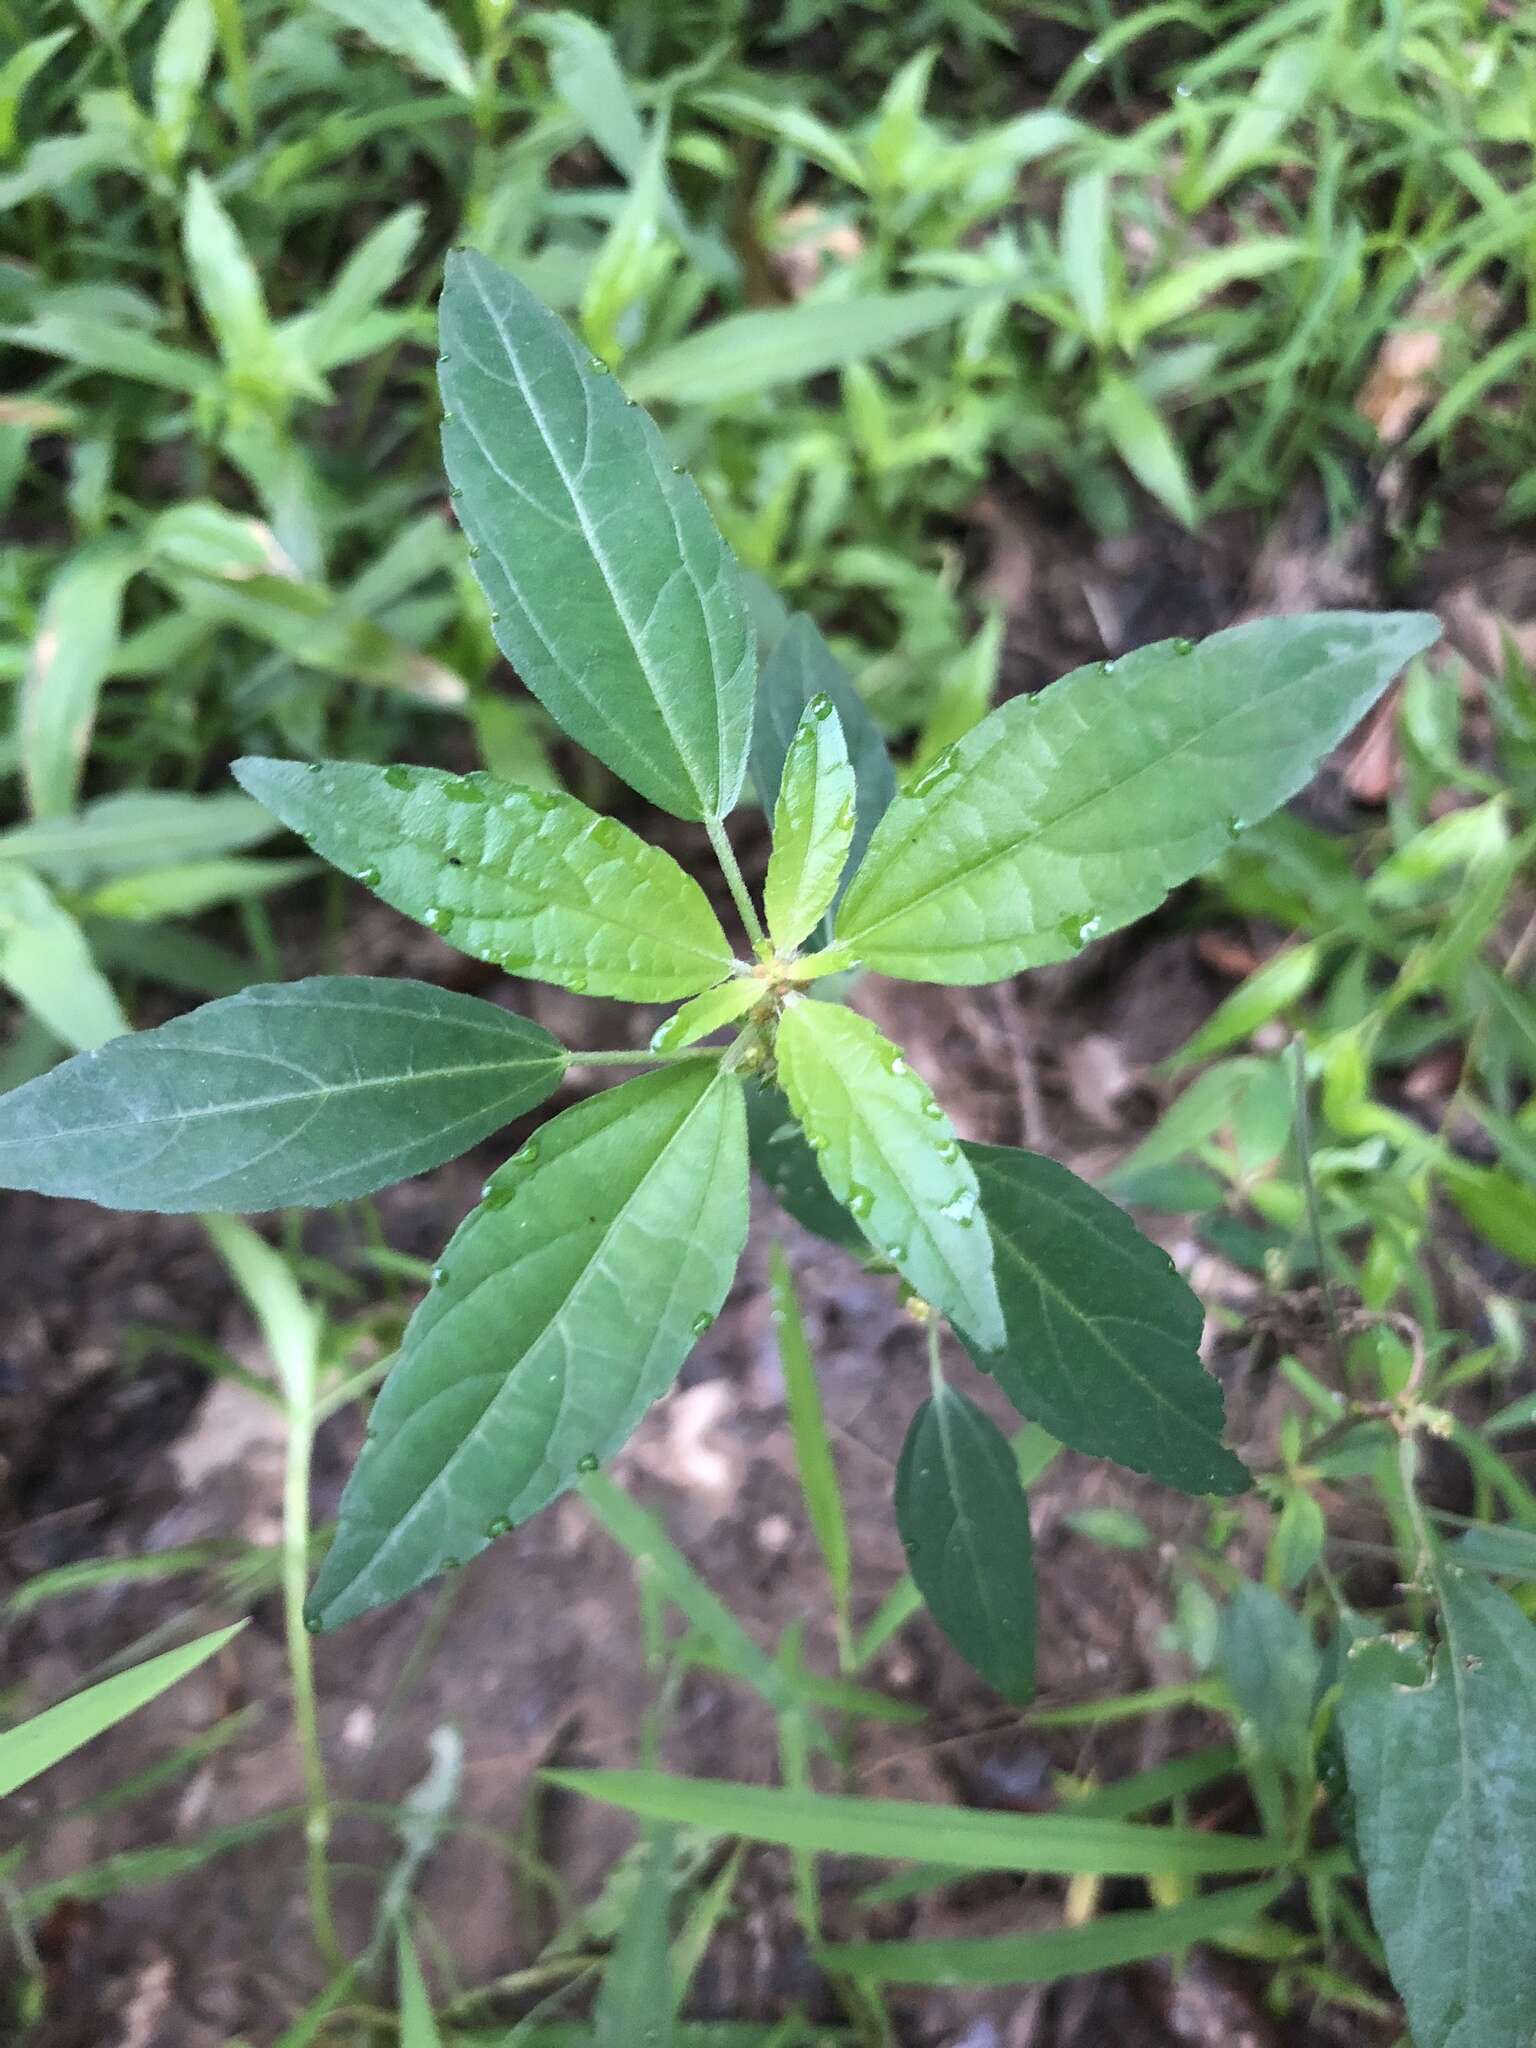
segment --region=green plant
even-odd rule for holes
[[[960,1142],[927,1087],[872,1024],[813,985],[862,967],[936,981],[984,981],[1060,958],[1148,909],[1289,793],[1436,628],[1424,619],[1330,615],[1143,650],[996,711],[895,796],[852,694],[817,687],[827,657],[807,630],[783,636],[757,677],[752,633],[725,546],[644,414],[523,288],[472,255],[452,271],[443,306],[444,445],[456,501],[503,646],[555,717],[644,796],[706,827],[754,949],[739,960],[700,887],[668,856],[564,793],[415,768],[245,760],[242,785],[328,859],[465,951],[592,995],[684,1003],[647,1053],[582,1056],[658,1070],[563,1113],[499,1171],[450,1245],[384,1390],[309,1612],[330,1627],[462,1561],[613,1454],[723,1302],[746,1229],[747,1079],[788,1099],[763,1149],[807,1148],[848,1236],[897,1272],[934,1324],[934,1401],[918,1418],[897,1495],[920,1586],[967,1652],[1020,1697],[1029,1686],[1024,1505],[996,1428],[939,1374],[939,1316],[1016,1400],[1062,1438],[1199,1491],[1241,1488],[1247,1475],[1220,1443],[1220,1398],[1194,1355],[1199,1310],[1165,1260],[1101,1199],[1048,1161]],[[448,1158],[554,1092],[572,1056],[542,1030],[499,1008],[411,983],[324,979],[246,992],[67,1064],[4,1101],[0,1155],[11,1183],[142,1207],[255,1209],[352,1197]],[[749,757],[775,822],[762,925],[721,823],[740,795]],[[1101,1361],[1087,1381],[1072,1371],[1058,1317]],[[696,1043],[729,1023],[740,1028],[723,1052]]]

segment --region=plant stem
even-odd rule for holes
[[[944,1393],[946,1382],[941,1360],[939,1319],[936,1313],[931,1313],[926,1325],[928,1362],[932,1395],[936,1400]]]
[[[1291,1041],[1294,1077],[1295,1126],[1299,1171],[1303,1189],[1308,1224],[1329,1337],[1330,1348],[1341,1391],[1347,1386],[1346,1365],[1339,1316],[1326,1261],[1326,1251],[1316,1186],[1311,1163],[1311,1131],[1304,1047],[1299,1036]]]
[[[290,1389],[283,1503],[283,1544],[282,1577],[284,1620],[296,1735],[300,1750],[306,1794],[305,1837],[309,1907],[315,1942],[328,1966],[336,1970],[345,1966],[334,1917],[327,1852],[331,1823],[331,1811],[321,1748],[311,1638],[304,1620],[310,1545],[310,1483],[316,1416],[313,1384]]]
[[[706,820],[706,829],[713,849],[749,938],[755,947],[766,945],[766,935],[722,822],[718,820]]]

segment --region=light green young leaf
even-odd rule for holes
[[[868,968],[909,979],[962,983],[987,981],[1073,954],[1091,936],[1143,915],[1225,849],[1234,834],[1286,801],[1377,698],[1400,668],[1439,635],[1432,615],[1342,613],[1265,620],[1224,631],[1201,643],[1163,642],[1073,673],[1037,696],[1015,698],[992,713],[936,762],[886,813],[837,914],[836,941]]]
[[[89,945],[75,918],[57,902],[45,884],[30,870],[14,863],[0,864],[0,980],[60,1041],[86,1052],[130,1030],[114,991],[93,960]],[[18,1099],[14,1092],[0,1099],[4,1106]]]
[[[214,19],[210,0],[178,0],[167,17],[155,49],[152,82],[152,102],[157,144],[166,164],[176,164],[182,156],[203,94],[215,39]]]
[[[1441,1603],[1440,1643],[1426,1681],[1418,1684],[1384,1642],[1359,1645],[1346,1668],[1340,1721],[1372,1914],[1418,2048],[1527,2048],[1536,2029],[1536,1764],[1531,1741],[1531,1703],[1536,1694],[1536,1629],[1513,1600],[1478,1577],[1447,1567],[1436,1574]]]
[[[1195,211],[1208,205],[1225,187],[1271,155],[1288,125],[1298,116],[1311,94],[1325,42],[1316,36],[1289,39],[1271,54],[1195,179],[1187,203]]]
[[[234,376],[265,383],[279,368],[275,339],[255,265],[230,216],[203,175],[195,170],[188,179],[183,215],[183,240],[190,279],[227,370]],[[313,395],[324,396],[324,387],[316,385]]]
[[[495,1005],[410,980],[318,977],[287,984],[261,985],[67,1063],[0,1099],[0,1183],[124,1208],[172,1212],[217,1209],[253,1212],[286,1205],[321,1206],[356,1197],[451,1159],[554,1091],[569,1056],[543,1028]]]
[[[759,678],[751,753],[751,775],[759,802],[770,815],[780,794],[788,751],[807,706],[818,696],[831,697],[842,729],[856,783],[856,816],[842,887],[852,876],[882,815],[896,795],[896,775],[884,739],[854,685],[813,621],[805,614],[795,614],[776,639]]]
[[[850,1796],[725,1781],[686,1778],[649,1770],[550,1770],[543,1774],[547,1781],[645,1818],[714,1829],[722,1835],[764,1841],[813,1853],[881,1858],[962,1868],[1108,1876],[1156,1874],[1184,1876],[1263,1869],[1288,1859],[1287,1845],[1262,1838],[1061,1813],[1038,1814],[992,1813],[927,1802]]]
[[[765,391],[785,382],[798,382],[891,349],[947,325],[996,294],[986,289],[929,286],[896,293],[803,302],[796,306],[734,314],[694,332],[633,367],[625,376],[629,389],[639,402],[712,406]]]
[[[314,0],[325,12],[345,27],[360,34],[377,47],[401,58],[409,67],[469,101],[475,94],[475,79],[467,58],[444,13],[429,0],[389,0],[386,6],[371,5],[371,0]]]
[[[1101,345],[1109,336],[1116,272],[1110,210],[1112,187],[1107,173],[1096,169],[1076,176],[1067,186],[1062,201],[1060,221],[1060,260],[1065,281],[1090,340]]]
[[[738,572],[695,486],[677,471],[654,424],[521,284],[477,254],[450,256],[441,309],[444,458],[503,652],[566,730],[651,801],[687,819],[719,819],[734,805],[742,783],[751,725],[756,658]]]
[[[1089,410],[1089,417],[1097,423],[1134,477],[1185,526],[1192,529],[1199,523],[1198,506],[1184,458],[1165,420],[1134,382],[1120,374],[1105,374]]]
[[[1174,269],[1161,272],[1120,313],[1116,322],[1118,338],[1125,351],[1134,354],[1148,334],[1191,313],[1207,300],[1236,282],[1253,280],[1297,260],[1307,253],[1307,243],[1297,238],[1268,237],[1211,250]]]
[[[412,1318],[397,1361],[373,1410],[371,1435],[342,1499],[339,1532],[311,1596],[310,1613],[322,1627],[337,1626],[471,1557],[511,1526],[524,1521],[622,1445],[724,1301],[745,1238],[747,1218],[746,1138],[741,1083],[702,1058],[652,1073],[583,1102],[546,1125],[528,1147],[493,1176],[485,1200],[451,1239],[432,1291]]]
[[[140,561],[137,548],[113,538],[96,543],[70,558],[55,578],[44,602],[21,691],[19,714],[21,768],[31,811],[38,818],[60,817],[73,808],[102,686],[110,674],[119,641],[123,590]]]
[[[808,702],[786,756],[773,822],[773,843],[764,886],[764,904],[770,936],[781,953],[789,953],[808,937],[832,902],[847,863],[855,825],[855,778],[842,728],[830,695],[818,695]]]
[[[687,1048],[736,1020],[763,998],[765,984],[755,976],[741,974],[690,999],[655,1031],[651,1040],[652,1049],[669,1052]]]
[[[588,993],[637,1001],[667,1001],[691,995],[728,975],[734,962],[729,943],[700,886],[667,854],[563,792],[517,788],[480,771],[463,777],[419,767],[376,768],[344,761],[307,764],[252,757],[236,762],[233,773],[246,789],[325,858],[458,949],[519,974]]]
[[[868,1019],[841,1006],[802,997],[786,1005],[775,1042],[779,1077],[828,1185],[878,1252],[891,1262],[919,1295],[984,1342],[1001,1343],[1005,1331],[994,1278],[991,1239],[981,1223],[976,1178],[942,1109],[924,1082]]]
[[[0,340],[87,367],[188,394],[207,391],[216,382],[216,371],[205,358],[187,349],[166,345],[133,328],[107,318],[58,308],[44,308],[29,321],[0,327]]]
[[[979,1367],[994,1377],[1020,1412],[1078,1451],[1111,1459],[1186,1491],[1231,1493],[1249,1485],[1247,1470],[1222,1444],[1223,1403],[1220,1385],[1200,1363],[1203,1307],[1168,1259],[1112,1202],[1055,1161],[1015,1148],[967,1145],[992,1243],[1006,1335],[1000,1345],[977,1344],[962,1323],[958,1331]]]
[[[27,41],[14,51],[0,68],[0,157],[9,157],[15,148],[17,120],[22,100],[32,81],[76,32],[72,27],[65,27]]]
[[[402,207],[372,230],[351,254],[337,276],[311,309],[286,322],[281,333],[295,354],[319,376],[357,357],[359,328],[401,276],[424,227],[424,208],[414,203]]]
[[[199,1666],[241,1632],[244,1622],[206,1635],[109,1678],[16,1727],[0,1733],[0,1797],[5,1797],[142,1707]]]
[[[895,1511],[912,1576],[940,1628],[958,1650],[1005,1699],[1022,1706],[1034,1689],[1036,1599],[1028,1506],[1013,1448],[988,1417],[962,1394],[942,1383],[915,1415],[903,1445],[895,1480]]]

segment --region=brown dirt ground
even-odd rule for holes
[[[205,1337],[253,1357],[253,1334],[194,1224],[10,1197],[0,1247],[0,1295],[11,1305],[0,1367],[0,1588],[74,1558],[140,1553],[219,1536],[270,1542],[277,1526],[279,1449],[260,1403],[205,1376],[153,1330]],[[457,1728],[466,1757],[460,1820],[529,1835],[577,1902],[590,1899],[631,1834],[619,1817],[563,1797],[529,1806],[533,1773],[549,1763],[631,1764],[648,1695],[631,1571],[578,1501],[565,1500],[439,1588],[317,1644],[325,1740],[340,1799],[391,1803],[423,1776],[435,1730]],[[825,1389],[855,1539],[857,1610],[865,1618],[904,1567],[888,1504],[895,1453],[923,1382],[919,1337],[888,1287],[794,1227],[761,1195],[753,1239],[727,1308],[620,1462],[620,1472],[764,1645],[804,1621],[811,1653],[832,1668],[822,1573],[799,1503],[764,1284],[766,1245],[776,1233],[789,1247]],[[1067,966],[979,992],[864,984],[857,999],[924,1068],[967,1136],[1037,1146],[1092,1176],[1154,1115],[1163,1085],[1148,1073],[1225,993],[1177,906]],[[186,1877],[71,1903],[67,1883],[38,1933],[49,1982],[49,2015],[27,2038],[39,2048],[204,2048],[271,2041],[320,1981],[306,1931],[296,1832],[234,1848]],[[1162,531],[1133,546],[1047,528],[999,491],[976,510],[976,568],[1010,607],[1008,689],[1032,688],[1079,660],[1260,611],[1379,600],[1380,538],[1366,531],[1322,551],[1308,504],[1256,555],[1239,531],[1200,544]],[[10,1804],[6,1837],[32,1836],[27,1882],[63,1880],[105,1857],[242,1823],[299,1798],[276,1604],[267,1599],[236,1646],[149,1710]],[[1204,1509],[1132,1476],[1069,1454],[1034,1490],[1041,1591],[1041,1700],[1057,1704],[1183,1676],[1161,1644],[1176,1548],[1202,1532]],[[1022,1809],[1040,1801],[1052,1767],[1113,1777],[1210,1740],[1211,1726],[1188,1711],[1102,1732],[1038,1731],[987,1693],[921,1617],[888,1648],[875,1680],[927,1713],[920,1729],[862,1726],[854,1740],[851,1784],[874,1793]],[[1257,1978],[1208,1958],[1177,1979],[1161,1964],[1037,1991],[902,1993],[893,2004],[902,2048],[1071,2048],[1077,2043],[1386,2044],[1394,2034],[1357,2019],[1348,2034],[1263,2011]],[[419,1891],[466,1986],[526,1964],[551,1931],[548,1915],[496,1846],[459,1830],[434,1852]],[[800,1998],[826,2008],[790,1913],[782,1860],[758,1851],[696,1987],[698,2016],[774,2017]],[[7,1684],[39,1703],[61,1695],[183,1608],[191,1581],[75,1595],[0,1628]],[[741,1687],[695,1672],[670,1716],[663,1754],[677,1771],[758,1779],[772,1776],[772,1724]],[[1049,1922],[1061,1903],[1055,1882],[987,1879],[885,1913],[881,1934],[993,1933]],[[430,1258],[506,1141],[379,1200],[389,1243]],[[484,972],[400,920],[359,902],[344,965],[480,984]],[[127,1808],[81,1811],[120,1778],[237,1709],[248,1719],[220,1752]],[[396,1853],[382,1822],[346,1818],[335,1843],[347,1931],[362,1935],[377,1877]],[[1212,1362],[1227,1384],[1235,1441],[1262,1449],[1272,1417],[1241,1346],[1215,1346]],[[1141,1553],[1108,1552],[1072,1534],[1063,1516],[1088,1503],[1133,1508],[1158,1539]],[[522,990],[533,1013],[577,1044],[610,1041],[618,1012],[551,991]],[[362,1428],[352,1414],[329,1427],[318,1450],[317,1514],[331,1512]],[[1207,1260],[1197,1276],[1208,1297],[1242,1309],[1242,1277]],[[859,1875],[833,1863],[827,1873],[834,1932]],[[436,1651],[403,1690],[401,1680],[429,1625]],[[319,1223],[309,1242],[346,1260],[334,1225]],[[1470,581],[1458,559],[1438,582],[1450,594]]]

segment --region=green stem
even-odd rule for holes
[[[290,1393],[284,1485],[282,1579],[284,1619],[296,1734],[300,1750],[306,1794],[305,1836],[307,1885],[312,1928],[317,1946],[330,1969],[346,1966],[335,1923],[327,1857],[331,1812],[320,1739],[312,1646],[304,1615],[311,1535],[310,1516],[311,1464],[316,1421],[313,1387],[307,1384],[301,1393]]]
[[[706,829],[713,849],[749,938],[755,947],[760,948],[766,944],[766,935],[722,822],[718,820],[706,820]]]
[[[940,1341],[940,1327],[938,1314],[931,1312],[926,1326],[928,1363],[932,1395],[936,1400],[945,1392],[946,1382],[942,1367]]]

